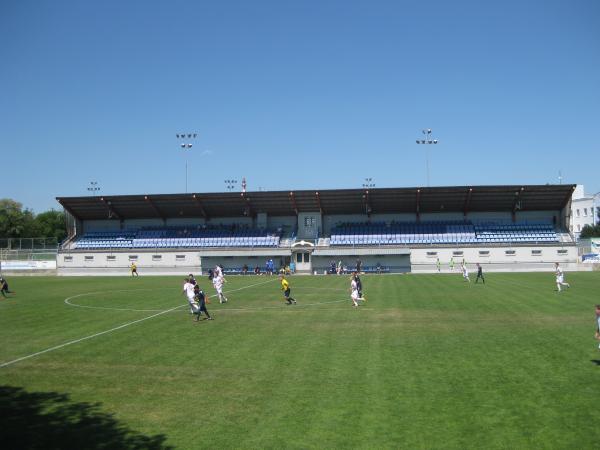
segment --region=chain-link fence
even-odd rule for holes
[[[51,260],[55,260],[59,244],[56,238],[0,238],[0,261],[10,261],[31,260],[36,261]]]

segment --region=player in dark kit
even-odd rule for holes
[[[482,268],[479,263],[476,264],[477,268],[477,275],[475,283],[478,283],[478,281],[481,277],[483,284],[485,284],[485,280],[483,275]]]
[[[363,296],[362,287],[362,283],[358,272],[354,272],[353,275],[353,279],[355,280],[357,288],[359,298],[364,298]]]
[[[7,281],[4,278],[0,277],[0,291],[2,294],[2,296],[6,298],[8,296],[5,294],[15,294],[15,292],[14,291],[10,291],[9,288]]]
[[[213,320],[206,308],[206,298],[204,293],[197,284],[194,287],[194,299],[198,305],[197,312],[193,312],[196,316],[194,320],[199,321],[200,314],[203,312],[207,315],[207,320]]]

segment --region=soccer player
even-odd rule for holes
[[[481,277],[481,279],[484,285],[485,284],[485,280],[483,275],[482,268],[479,263],[476,264],[477,268],[477,275],[476,282],[474,283],[478,283],[478,281]]]
[[[595,307],[596,319],[597,325],[595,333],[595,338],[600,341],[600,304],[596,304]],[[600,342],[598,348],[600,351]]]
[[[465,263],[461,263],[461,267],[462,273],[464,280],[470,283],[469,272]]]
[[[194,287],[194,302],[196,306],[197,313],[195,313],[196,317],[195,316],[195,321],[199,321],[199,317],[203,311],[206,315],[208,320],[213,320],[206,308],[206,297],[204,293],[197,284]]]
[[[357,289],[358,293],[358,300],[361,300],[366,301],[366,298],[364,298],[362,290],[362,282],[361,280],[358,272],[353,273],[353,277],[356,282]]]
[[[194,276],[192,275],[194,274],[189,274],[188,278],[189,282],[193,284],[194,286],[197,285],[197,282]]]
[[[437,272],[440,273],[441,271],[441,264],[439,258],[439,256],[436,260],[436,264]]]
[[[132,261],[130,268],[131,272],[131,276],[139,276],[138,272],[137,271],[137,266],[134,261],[133,263]]]
[[[555,265],[556,280],[557,290],[559,292],[561,292],[561,286],[565,286],[570,289],[570,284],[565,282],[564,279],[564,274],[562,270],[562,268],[560,268],[558,261]]]
[[[454,261],[452,256],[450,261],[449,264],[450,271],[453,271],[454,269]]]
[[[224,283],[224,275],[223,266],[219,264],[217,264],[214,269],[213,273],[215,277],[218,277],[222,279]]]
[[[2,277],[0,277],[0,293],[1,291],[3,297],[7,298],[8,297],[7,294],[16,294],[14,291],[10,291],[9,288],[7,281]]]
[[[190,312],[193,314],[198,314],[198,310],[195,303],[194,298],[194,285],[190,282],[188,278],[184,278],[183,293],[187,298],[190,306]]]
[[[279,278],[281,282],[281,288],[284,292],[284,298],[287,304],[289,305],[293,304],[297,304],[296,300],[295,299],[291,297],[291,290],[289,282],[287,280],[284,275],[280,275]]]
[[[222,287],[223,289],[224,278],[222,274],[222,271],[217,272],[216,270],[215,272],[212,281],[213,281],[213,285],[217,293],[218,298],[220,303],[225,303],[228,301],[227,297],[223,294]]]

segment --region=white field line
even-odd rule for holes
[[[0,368],[6,367],[15,363],[41,355],[74,344],[100,336],[150,319],[175,310],[182,307],[188,307],[187,301],[186,303],[170,309],[162,311],[144,318],[129,322],[119,326],[98,333],[74,340],[25,356],[16,359],[8,362],[0,363]],[[275,281],[277,279],[246,286],[228,292],[233,292],[242,290],[268,283]],[[209,297],[214,297],[214,295]]]
[[[73,299],[92,295],[122,292],[136,292],[145,291],[168,290],[173,290],[177,288],[160,288],[156,289],[144,288],[139,289],[128,289],[108,291],[101,291],[78,294],[65,299],[64,303],[70,306],[79,308],[105,310],[135,312],[162,312],[162,309],[141,309],[127,308],[109,307],[86,305],[80,305],[72,302]],[[240,311],[244,310],[253,311],[271,309],[277,309],[283,307],[283,306],[276,306],[240,308],[229,308],[218,311]],[[305,289],[314,290],[324,290],[347,291],[347,289],[334,288],[304,287],[296,287],[295,290],[301,290]],[[337,300],[333,301],[306,304],[302,303],[296,306],[313,306],[325,304],[342,302],[346,300]],[[216,294],[209,296],[209,298],[216,297]],[[235,291],[227,291],[224,293],[234,292]],[[176,310],[175,308],[170,311]],[[263,283],[268,283],[268,281]]]

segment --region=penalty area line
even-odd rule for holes
[[[84,341],[116,331],[127,327],[159,316],[173,311],[180,308],[188,306],[188,304],[183,304],[151,315],[146,317],[129,322],[113,328],[74,340],[55,346],[46,349],[38,352],[9,361],[0,364],[0,369],[22,361],[50,352]],[[272,280],[251,285],[229,291],[229,292],[233,292],[245,289],[272,282]]]

